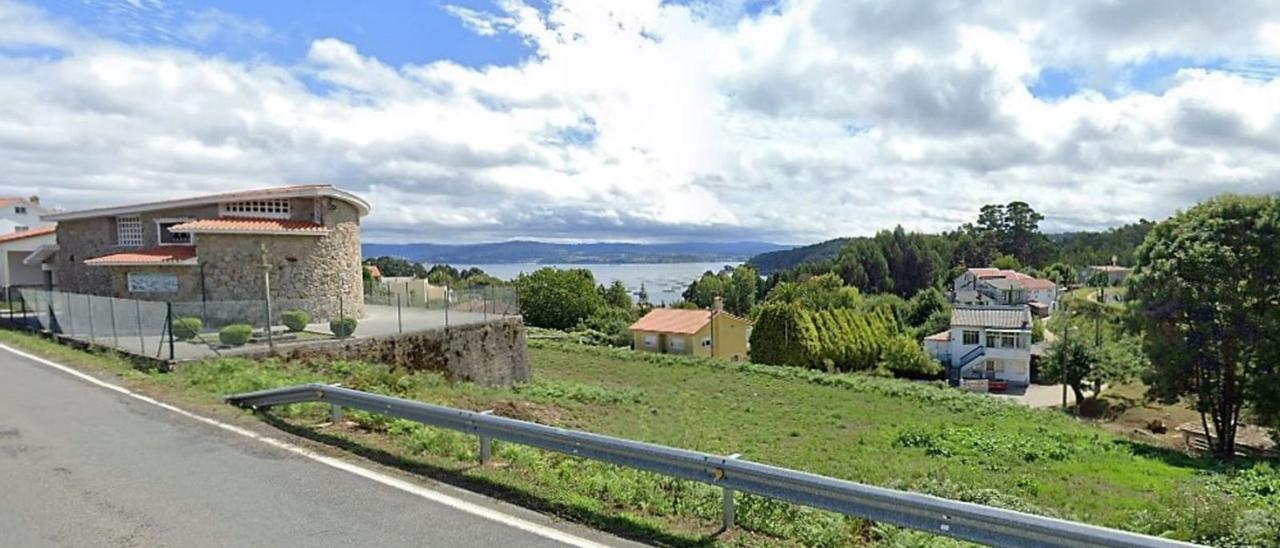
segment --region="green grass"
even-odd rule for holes
[[[306,364],[229,358],[187,365],[173,374],[141,373],[119,358],[89,355],[28,336],[0,332],[0,342],[22,346],[63,362],[124,376],[132,383],[187,401],[214,406],[224,394],[306,382],[340,382],[347,387],[472,409],[492,409],[505,416],[721,454],[741,453],[743,458],[863,482],[1193,540],[1264,545],[1280,542],[1270,525],[1280,523],[1280,472],[1264,465],[1232,469],[1165,449],[1140,445],[1052,411],[1036,410],[931,384],[597,348],[552,341],[530,343],[536,381],[513,389],[488,389],[468,384],[450,384],[437,374],[408,372],[356,361]],[[495,443],[496,466],[475,467],[477,445],[473,437],[360,412],[348,413],[352,425],[329,426],[323,406],[297,405],[273,410],[267,419],[277,426],[358,452],[365,456],[630,537],[670,545],[780,545],[833,546],[872,542],[890,545],[936,545],[941,539],[756,497],[739,495],[738,529],[716,537],[720,493],[714,488],[505,443]]]

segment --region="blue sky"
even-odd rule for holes
[[[447,59],[469,66],[517,63],[532,52],[522,40],[512,35],[480,36],[469,30],[445,10],[446,4],[491,11],[494,2],[483,0],[436,1],[428,0],[381,0],[372,3],[337,0],[316,0],[303,3],[253,0],[195,2],[188,0],[150,1],[72,0],[44,6],[50,13],[70,19],[83,26],[127,42],[184,47],[212,55],[248,60],[263,55],[284,64],[301,62],[314,38],[330,37],[354,44],[363,52],[392,65],[421,64]],[[216,16],[224,25],[207,36],[181,35],[180,27]]]
[[[984,203],[1024,200],[1045,214],[1048,230],[1099,229],[1143,218],[1157,219],[1220,192],[1280,192],[1280,2],[1168,0],[1165,10],[1110,0],[1084,0],[1052,6],[1003,0],[959,7],[935,0],[453,0],[357,2],[321,1],[68,0],[42,3],[0,0],[0,163],[6,170],[0,193],[43,195],[49,204],[71,208],[119,202],[126,196],[175,197],[201,191],[329,181],[361,194],[375,206],[363,232],[370,241],[615,240],[767,240],[801,243],[893,227],[937,232],[970,220]]]

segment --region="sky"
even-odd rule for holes
[[[40,4],[0,0],[0,195],[39,195],[45,205],[75,209],[296,183],[332,183],[361,195],[374,207],[362,225],[365,241],[462,243],[505,240],[606,241],[760,240],[799,244],[901,226],[936,232],[972,221],[983,204],[1023,200],[1045,215],[1045,231],[1092,230],[1171,215],[1217,193],[1280,193],[1280,2],[1217,0],[948,1],[944,0],[747,0],[662,2],[651,0],[308,1],[64,0]]]

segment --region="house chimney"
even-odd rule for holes
[[[719,296],[715,296],[713,299],[713,303],[712,308],[713,312],[723,312],[723,299]]]
[[[39,198],[37,195],[33,195],[28,198],[28,202],[32,204],[38,205],[40,202]]]

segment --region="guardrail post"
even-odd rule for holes
[[[336,425],[343,421],[344,417],[344,411],[342,406],[335,404],[331,404],[330,407],[331,424]]]
[[[722,488],[723,500],[722,529],[727,530],[733,528],[735,524],[736,512],[734,497],[735,491],[729,488]],[[735,453],[725,457],[728,459],[737,459],[742,455]]]
[[[488,436],[480,435],[479,438],[479,460],[482,465],[486,464],[491,459],[492,447],[492,440]],[[491,415],[494,410],[487,410],[479,412],[482,415]]]

